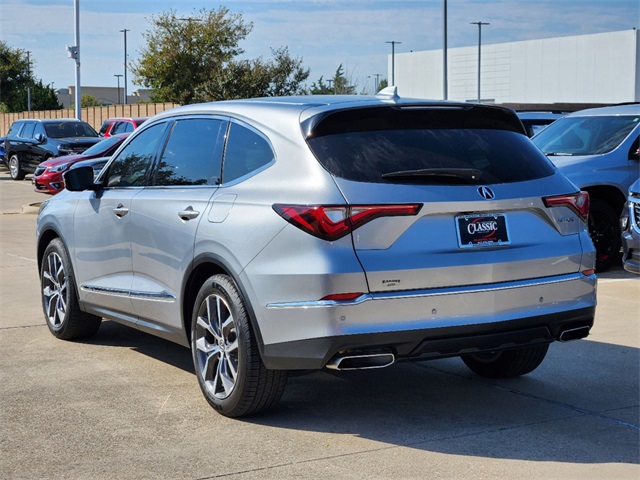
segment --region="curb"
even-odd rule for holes
[[[21,209],[20,213],[23,214],[38,214],[40,206],[40,203],[35,203],[33,204],[27,204],[22,206]]]

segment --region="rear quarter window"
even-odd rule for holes
[[[475,183],[504,183],[530,180],[551,175],[556,169],[521,130],[517,120],[492,111],[483,117],[483,111],[423,109],[375,108],[341,112],[337,115],[328,117],[317,124],[307,139],[309,146],[322,165],[332,174],[350,180],[377,183],[429,183],[460,183],[460,178],[441,176],[408,178],[404,177],[389,179],[389,174],[401,172],[433,170],[471,170],[480,172]]]

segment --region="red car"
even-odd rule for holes
[[[100,129],[99,136],[107,138],[116,134],[127,133],[131,133],[143,123],[147,120],[147,117],[141,118],[114,118],[105,119]]]
[[[63,173],[69,169],[73,164],[77,162],[94,158],[111,156],[125,139],[129,136],[129,132],[122,134],[117,134],[101,141],[89,148],[82,153],[51,158],[41,163],[36,169],[32,179],[35,191],[43,193],[55,194],[64,189]]]

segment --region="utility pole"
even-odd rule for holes
[[[31,72],[30,51],[26,51],[27,57],[28,74],[27,93],[27,102],[28,112],[31,112]]]
[[[392,48],[392,69],[391,74],[392,72],[391,79],[391,86],[395,86],[395,46],[396,44],[400,44],[403,42],[393,41],[388,41],[384,43],[386,43],[391,44]]]
[[[128,103],[127,98],[127,32],[131,30],[125,29],[119,31],[123,33],[124,33],[124,102],[125,106]]]
[[[121,74],[115,74],[114,77],[117,77],[117,104],[120,104],[120,77],[124,76]]]
[[[448,60],[447,37],[447,0],[443,0],[443,99],[446,100],[448,99]]]
[[[470,24],[474,24],[478,25],[478,62],[477,83],[477,102],[480,103],[481,99],[481,35],[482,25],[491,25],[488,23],[479,21],[477,22],[470,22]]]

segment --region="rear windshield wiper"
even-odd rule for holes
[[[426,169],[409,170],[392,172],[383,174],[381,178],[387,180],[408,180],[418,182],[427,182],[431,181],[439,183],[458,183],[477,184],[483,172],[479,169],[467,168],[430,168]]]
[[[544,154],[547,156],[573,156],[573,154],[572,153],[556,152],[549,152]]]

